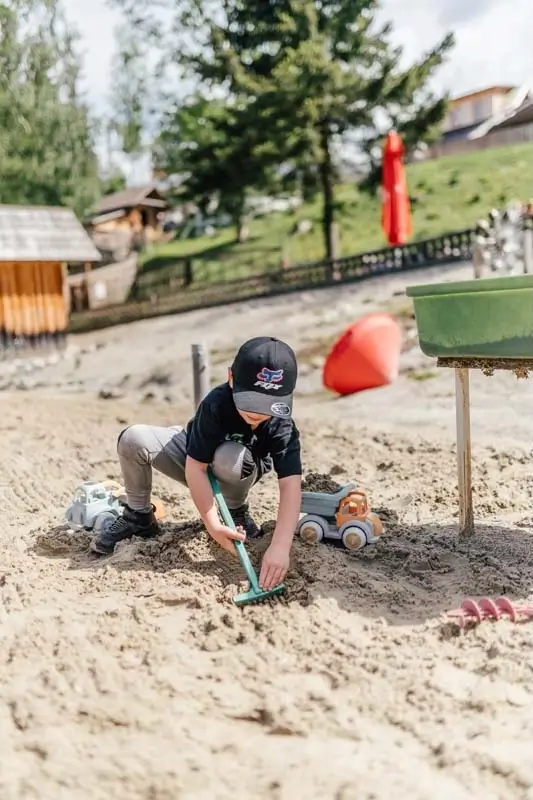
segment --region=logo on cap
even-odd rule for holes
[[[262,381],[280,383],[283,379],[283,369],[270,370],[269,368],[263,367],[261,371],[257,374],[257,378]]]
[[[284,373],[283,369],[279,369],[273,370],[266,367],[263,367],[259,373],[257,373],[257,380],[254,385],[268,390],[281,388],[281,382],[283,379]]]
[[[280,416],[285,417],[290,416],[291,411],[289,406],[287,404],[279,402],[274,402],[270,407],[272,413]]]

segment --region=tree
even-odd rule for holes
[[[150,91],[149,78],[146,67],[146,48],[128,24],[118,28],[116,35],[118,50],[113,62],[112,107],[113,105],[112,127],[120,139],[123,152],[133,156],[142,154],[143,148],[143,134],[147,125],[147,99]]]
[[[126,178],[123,173],[117,172],[113,172],[101,182],[101,193],[105,196],[110,195],[123,190],[127,187]]]
[[[225,0],[221,10],[207,0],[184,0],[178,6],[174,29],[188,34],[180,41],[179,56],[181,64],[206,87],[216,87],[246,103],[250,121],[254,109],[258,112],[255,126],[265,153],[277,151],[279,163],[288,163],[307,178],[317,175],[323,200],[323,225],[326,258],[334,258],[333,228],[335,213],[334,189],[337,153],[344,150],[349,142],[367,157],[369,170],[368,188],[374,186],[379,155],[378,145],[390,126],[394,126],[402,134],[409,150],[433,135],[446,110],[446,98],[436,97],[427,88],[428,82],[453,45],[453,36],[447,36],[408,69],[400,69],[401,49],[390,44],[391,25],[377,25],[378,1],[374,0]],[[124,8],[130,0],[117,0]]]
[[[78,93],[79,65],[74,50],[76,37],[66,24],[57,0],[3,0],[0,4],[0,197],[2,202],[26,204],[69,205],[80,215],[84,214],[97,197],[99,185],[97,160],[94,151],[94,133],[87,109]]]
[[[281,178],[276,174],[278,155],[275,151],[265,152],[258,134],[258,115],[254,112],[251,116],[249,104],[212,100],[197,94],[184,104],[174,107],[163,115],[160,132],[154,143],[153,152],[154,167],[168,174],[181,175],[185,178],[180,188],[181,199],[194,200],[205,212],[211,200],[217,199],[219,210],[224,211],[231,216],[237,229],[237,242],[244,242],[247,195],[251,189],[273,189],[280,185]]]
[[[371,171],[375,177],[376,145],[390,126],[396,127],[410,149],[433,133],[446,111],[446,99],[432,96],[426,88],[428,81],[454,42],[449,35],[415,64],[404,70],[398,67],[402,51],[388,42],[391,25],[375,26],[378,3],[373,0],[227,0],[223,19],[214,22],[204,5],[191,0],[181,20],[199,34],[205,29],[206,37],[201,48],[183,57],[204,82],[227,85],[231,92],[261,99],[272,111],[269,126],[263,128],[264,135],[272,137],[283,157],[318,168],[323,199],[323,224],[326,258],[334,257],[333,227],[334,219],[335,149],[344,146],[350,135],[357,134],[359,147],[371,157]]]

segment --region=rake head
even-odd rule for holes
[[[281,584],[270,590],[255,589],[253,586],[248,591],[235,595],[232,599],[234,604],[239,606],[261,602],[269,597],[281,594],[284,590],[284,584]]]

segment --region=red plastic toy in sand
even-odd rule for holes
[[[382,386],[392,383],[398,375],[402,336],[401,329],[392,316],[384,313],[374,313],[365,316],[348,328],[336,342],[327,357],[323,372],[323,386],[341,395],[349,395],[357,392]]]
[[[447,613],[448,617],[455,619],[462,629],[469,622],[479,623],[488,619],[496,620],[505,619],[515,622],[533,619],[533,603],[513,603],[508,597],[502,596],[494,600],[489,597],[483,597],[477,600],[469,597],[464,600],[460,608]]]

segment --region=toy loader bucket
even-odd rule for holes
[[[343,498],[356,488],[355,485],[350,483],[343,487],[336,493],[306,491],[302,492],[301,513],[316,515],[323,517],[334,517],[339,504]]]

